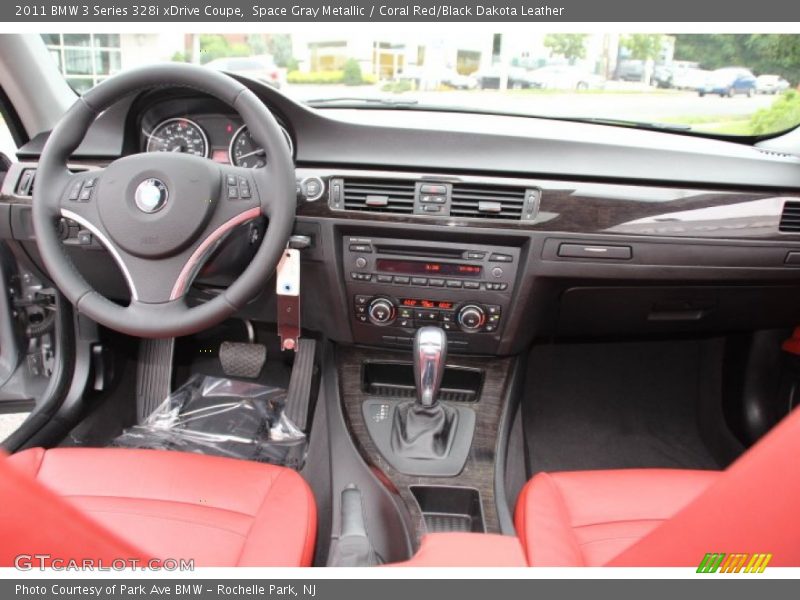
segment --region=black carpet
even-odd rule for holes
[[[701,401],[708,402],[706,384],[708,361],[704,359],[702,341],[551,345],[534,348],[530,359],[527,377],[527,394],[523,406],[529,472],[646,467],[709,469],[721,468],[703,442],[698,424],[698,417]]]

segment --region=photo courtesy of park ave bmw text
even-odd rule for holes
[[[17,600],[232,599],[486,598],[584,594],[672,600],[712,586],[727,598],[785,598],[800,575],[800,276],[800,3],[657,0],[13,0],[0,6],[0,598]]]

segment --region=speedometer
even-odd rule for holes
[[[248,168],[258,168],[262,167],[266,164],[267,158],[265,150],[259,146],[253,139],[246,125],[242,125],[232,137],[229,149],[229,157],[232,165]],[[291,138],[285,128],[281,127],[281,129],[289,149],[289,153],[293,155],[293,144]]]
[[[185,118],[172,118],[159,123],[147,136],[147,152],[172,152],[185,153],[203,157],[208,157],[209,145],[207,135],[201,127],[195,122]]]

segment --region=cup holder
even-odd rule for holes
[[[476,489],[467,487],[412,485],[410,489],[416,500],[424,517],[427,533],[458,532],[485,533],[485,527],[480,492]]]

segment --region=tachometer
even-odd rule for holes
[[[266,164],[267,158],[265,150],[256,144],[251,135],[246,125],[242,125],[232,137],[229,149],[229,156],[231,164],[247,168],[259,168]],[[291,154],[293,155],[293,146],[291,138],[285,129],[281,127],[283,133]]]
[[[207,135],[203,129],[195,122],[185,118],[171,118],[160,123],[147,135],[147,152],[174,152],[185,153],[203,157],[208,157],[209,145]]]

